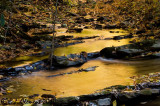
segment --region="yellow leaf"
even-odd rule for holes
[[[117,106],[117,101],[115,99],[113,102],[113,106]]]

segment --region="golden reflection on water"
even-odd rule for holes
[[[65,28],[63,29],[57,29],[57,33],[56,36],[65,35],[73,35],[74,37],[78,37],[93,36],[102,36],[106,38],[107,36],[109,38],[114,36],[123,35],[127,34],[127,32],[123,30],[119,29],[105,30],[106,29],[101,30],[91,29],[82,29],[84,30],[80,33],[66,33],[67,28],[66,30]],[[110,31],[121,31],[118,33],[110,33]]]
[[[57,48],[54,53],[55,55],[60,56],[71,54],[75,53],[79,53],[83,51],[90,52],[94,52],[99,51],[106,47],[117,46],[119,46],[129,44],[129,39],[124,39],[119,41],[115,40],[105,40],[91,41],[91,40],[84,43],[74,45],[66,47]]]
[[[126,65],[129,63],[122,64],[118,63],[106,62],[98,60],[93,60],[84,64],[80,67],[74,68],[76,67],[73,67],[56,71],[52,71],[48,72],[45,71],[33,73],[31,76],[26,76],[23,78],[18,78],[13,81],[16,81],[21,82],[18,92],[16,92],[13,94],[8,96],[17,96],[23,94],[31,95],[32,94],[45,94],[45,93],[57,95],[57,97],[76,96],[80,95],[93,93],[97,90],[114,85],[124,85],[131,84],[132,81],[128,77],[131,76],[135,74],[135,68],[129,65]],[[80,68],[85,68],[90,67],[93,66],[100,66],[96,68],[96,71],[86,72],[76,73],[68,75],[61,76],[49,78],[45,77],[51,75],[52,75],[64,72],[69,72],[74,70],[78,70]],[[42,89],[52,90],[50,91],[43,91]]]
[[[9,97],[17,97],[20,95],[24,94],[28,95],[37,94],[53,94],[58,96],[56,97],[75,96],[92,93],[97,90],[114,85],[124,85],[132,83],[128,76],[132,76],[135,75],[135,71],[136,71],[135,67],[132,66],[127,63],[123,64],[121,63],[117,63],[107,62],[99,60],[91,60],[93,61],[88,61],[88,62],[79,67],[72,67],[55,71],[51,71],[47,72],[47,71],[36,72],[31,75],[22,77],[20,78],[15,78],[12,83],[16,86],[19,85],[16,89],[18,91],[16,91],[11,94],[7,95]],[[73,53],[80,53],[81,51],[92,52],[99,51],[104,48],[106,47],[115,46],[119,46],[124,45],[129,43],[129,39],[124,39],[119,41],[111,40],[98,40],[92,39],[90,40],[85,40],[85,43],[78,44],[66,47],[57,48],[54,53],[58,56],[67,55]],[[109,33],[109,31],[103,30],[97,30],[85,29],[82,33],[76,34],[75,33],[69,35],[74,35],[74,37],[79,36],[87,36],[100,35],[98,36],[104,35],[104,38],[114,36],[121,35],[121,33]],[[99,66],[95,71],[78,73],[67,75],[50,78],[45,77],[51,75],[52,75],[65,72],[69,72],[74,70],[78,70],[80,68],[87,68],[92,66]],[[40,57],[24,57],[29,59],[25,61],[22,61],[25,63],[33,61],[38,59]],[[41,89],[47,89],[52,91],[45,91]],[[31,58],[35,58],[36,59],[31,59]],[[42,56],[41,59],[43,58]]]
[[[115,46],[119,46],[124,45],[129,43],[129,39],[124,39],[119,41],[115,40],[100,40],[91,39],[87,40],[83,40],[86,42],[84,43],[73,45],[66,47],[61,47],[56,49],[54,53],[55,55],[60,56],[76,53],[79,53],[83,51],[90,52],[94,52],[99,51],[104,48],[106,47]],[[118,29],[108,30],[101,30],[89,29],[85,29],[81,32],[83,33],[62,33],[62,32],[66,32],[66,29],[58,29],[57,28],[58,32],[61,32],[61,33],[58,33],[57,36],[64,35],[73,35],[75,37],[95,36],[94,35],[102,36],[103,34],[104,38],[109,38],[115,36],[127,34],[127,32],[123,30]],[[40,60],[48,58],[48,56],[36,57],[38,56],[24,56],[13,59],[11,62],[7,62],[2,65],[6,65],[8,67],[13,67],[26,65]],[[108,31],[121,31],[118,33],[111,33]]]

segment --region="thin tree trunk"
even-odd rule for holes
[[[7,33],[10,27],[11,21],[11,11],[9,14],[9,19],[8,23],[7,28],[5,31],[4,44],[5,46],[6,40]]]
[[[53,32],[52,45],[51,51],[50,62],[50,68],[52,68],[53,60],[54,49],[55,35],[56,35],[55,32],[55,26],[57,15],[57,10],[58,0],[56,0],[56,10],[54,15],[52,10],[53,18],[54,22],[53,23]]]

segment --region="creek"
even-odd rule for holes
[[[11,88],[13,92],[10,94],[5,95],[5,97],[13,98],[17,98],[21,95],[45,94],[51,94],[56,95],[56,97],[79,96],[79,95],[88,94],[94,93],[96,91],[110,86],[117,85],[133,85],[133,81],[128,77],[146,74],[153,72],[158,72],[160,67],[160,59],[140,60],[136,61],[120,60],[107,59],[100,57],[97,58],[89,61],[80,66],[54,70],[53,71],[47,70],[49,71],[43,70],[42,70],[38,72],[33,72],[32,74],[18,77],[14,78],[10,81],[4,83],[11,85],[9,86],[10,90]],[[105,47],[118,46],[129,44],[130,39],[114,40],[102,40],[91,39],[87,40],[83,40],[86,42],[79,44],[73,45],[66,47],[61,47],[56,49],[54,53],[56,54],[54,55],[60,56],[67,55],[73,53],[80,53],[81,51],[92,52],[99,51]],[[94,33],[98,33],[98,36],[104,35],[104,38],[112,37],[114,36],[126,34],[127,33],[109,33],[109,30],[87,30],[89,29],[86,30],[80,34],[70,34],[75,37],[80,36],[85,36],[85,32],[87,36],[92,36],[97,34]],[[13,61],[6,63],[6,65],[11,66],[17,66],[30,63],[42,59],[47,58],[47,56],[42,57],[38,57],[34,56],[30,57],[25,56],[25,57],[26,58],[22,57],[17,58]],[[74,71],[75,71],[82,68],[84,69],[93,66],[98,66],[95,71],[77,73],[62,75],[64,76],[51,77],[47,77],[47,76]]]

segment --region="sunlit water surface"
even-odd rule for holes
[[[52,71],[48,71],[44,70],[38,72],[34,72],[30,75],[28,75],[21,77],[15,78],[11,81],[7,82],[15,91],[12,93],[5,96],[14,98],[17,97],[17,98],[21,95],[44,94],[52,94],[58,96],[56,97],[76,96],[80,95],[93,93],[97,90],[114,85],[126,85],[131,84],[132,86],[132,81],[129,77],[136,75],[140,75],[145,74],[152,72],[158,72],[160,68],[160,59],[145,60],[137,61],[129,61],[115,60],[100,58],[96,58],[98,59],[91,60],[81,66],[77,67],[73,67],[62,69]],[[67,55],[73,53],[80,53],[81,51],[92,52],[99,51],[105,47],[115,46],[119,46],[123,45],[128,44],[130,39],[124,39],[119,41],[111,40],[100,40],[93,39],[89,40],[85,40],[85,43],[73,45],[72,46],[57,48],[54,53],[58,56]],[[126,33],[109,33],[109,31],[103,30],[102,31],[98,30],[83,30],[85,31],[80,34],[74,34],[73,32],[74,37],[79,36],[83,36],[88,35],[86,36],[96,35],[95,33],[99,34],[99,36],[104,35],[106,39],[106,37],[111,37],[124,34]],[[26,56],[24,57],[20,57],[15,59],[14,61],[7,64],[9,66],[14,66],[21,65],[43,59],[48,57],[49,56],[39,57],[31,56],[33,57]],[[75,71],[81,68],[87,68],[92,66],[98,66],[95,71],[87,72],[75,73],[67,75],[55,77],[46,77],[48,76],[66,72]],[[48,91],[44,91],[43,89],[50,90]]]

